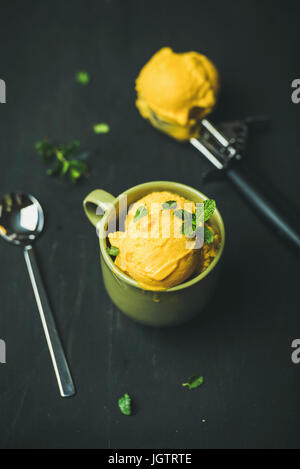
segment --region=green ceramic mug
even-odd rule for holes
[[[114,231],[109,229],[110,224],[114,217],[125,217],[127,213],[122,213],[125,199],[128,206],[150,193],[156,191],[166,191],[176,193],[189,200],[199,203],[208,198],[198,191],[188,186],[178,183],[162,181],[145,183],[134,187],[116,197],[102,190],[95,190],[84,199],[84,209],[88,218],[97,229],[100,243],[100,257],[105,287],[113,303],[124,313],[132,319],[146,325],[162,327],[180,324],[200,314],[214,293],[219,269],[219,262],[223,252],[225,241],[225,232],[223,220],[217,209],[210,221],[215,230],[220,234],[221,242],[217,256],[204,272],[184,283],[163,292],[145,291],[131,278],[118,269],[106,251],[107,244],[107,231]]]

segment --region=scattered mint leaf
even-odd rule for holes
[[[206,225],[204,228],[204,242],[208,244],[212,244],[214,241],[214,235],[210,228],[209,229]]]
[[[68,172],[70,165],[69,161],[64,157],[64,152],[58,149],[56,151],[56,155],[57,159],[60,163],[60,172],[61,176],[66,176],[64,175]]]
[[[131,415],[131,400],[130,396],[126,393],[125,395],[118,400],[118,404],[121,411],[124,415],[129,416]]]
[[[51,168],[46,171],[47,175],[52,176],[53,176],[59,173],[61,166],[61,164],[59,160],[56,160],[55,164],[54,164],[53,168]]]
[[[53,161],[53,166],[47,170],[47,175],[52,176],[57,175],[63,178],[68,178],[71,182],[75,183],[88,172],[88,168],[85,162],[74,159],[77,153],[80,145],[76,140],[67,145],[58,144],[58,145],[52,143],[47,140],[35,143],[35,149],[45,163],[49,163]]]
[[[97,134],[105,134],[109,132],[110,130],[110,126],[108,124],[104,123],[98,123],[93,126],[94,132]]]
[[[162,203],[162,208],[164,209],[171,210],[175,210],[177,208],[177,204],[176,201],[171,200],[169,201],[168,201],[163,204]]]
[[[88,168],[86,164],[84,162],[76,160],[71,160],[69,166],[69,175],[72,182],[75,183],[82,177],[82,175],[86,174],[88,170]]]
[[[75,140],[68,145],[61,145],[57,146],[62,148],[57,148],[60,149],[63,153],[64,157],[68,159],[76,153],[78,152],[80,146],[80,142],[76,140]]]
[[[211,199],[209,199],[204,201],[204,222],[208,221],[210,219],[214,212],[216,208],[216,204],[215,200]]]
[[[90,80],[90,74],[87,72],[83,70],[79,71],[78,71],[75,76],[77,82],[81,84],[81,85],[85,85],[89,84]]]
[[[35,144],[35,148],[37,152],[45,162],[46,162],[52,158],[55,152],[55,145],[48,141],[49,140],[43,140],[45,141],[38,142]]]
[[[182,384],[183,387],[187,387],[191,390],[196,388],[200,386],[204,383],[204,379],[203,376],[197,375],[195,375],[188,378],[187,382]]]
[[[112,247],[107,247],[106,250],[107,252],[110,256],[117,257],[120,252],[119,248],[118,248],[114,246],[110,246]]]
[[[148,211],[146,207],[144,206],[142,206],[138,208],[134,217],[134,222],[136,222],[142,218],[148,215]]]

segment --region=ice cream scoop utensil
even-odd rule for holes
[[[216,169],[224,172],[231,183],[235,188],[255,211],[262,217],[277,234],[300,253],[300,235],[293,223],[290,216],[286,211],[282,199],[276,200],[275,194],[271,191],[268,192],[266,185],[247,169],[241,166],[238,161],[242,159],[241,153],[239,149],[244,147],[247,134],[247,122],[237,122],[224,124],[224,128],[230,136],[221,131],[207,120],[203,118],[199,138],[190,138],[190,143],[204,156],[213,164]]]
[[[52,361],[60,392],[62,397],[72,397],[75,393],[75,389],[65,355],[56,327],[55,323],[42,280],[34,253],[32,245],[42,232],[44,225],[44,214],[41,205],[33,196],[18,192],[16,193],[6,194],[0,201],[0,235],[7,241],[24,249],[24,255],[43,327]]]
[[[230,182],[239,193],[256,212],[279,236],[300,253],[300,235],[298,230],[294,225],[291,214],[287,213],[286,208],[289,204],[283,202],[281,198],[277,200],[274,194],[275,190],[268,190],[265,184],[255,175],[251,174],[249,170],[241,167],[240,162],[242,158],[242,152],[246,145],[246,141],[248,132],[248,125],[263,119],[257,119],[249,118],[244,121],[228,122],[222,125],[222,129],[218,128],[206,119],[202,119],[197,138],[190,138],[190,143],[213,165],[214,169],[224,173]],[[151,109],[151,116],[156,128],[167,134],[171,134],[170,130],[176,128],[176,124],[162,121]]]

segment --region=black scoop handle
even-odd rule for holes
[[[277,234],[290,245],[294,247],[300,255],[300,235],[292,220],[292,216],[283,208],[283,204],[281,199],[276,200],[274,193],[267,193],[267,187],[264,187],[261,181],[257,180],[256,177],[245,168],[240,167],[238,162],[226,171],[228,179],[249,204],[264,220],[268,222],[273,231]]]

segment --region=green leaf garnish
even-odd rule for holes
[[[163,204],[162,203],[162,208],[165,209],[169,210],[173,210],[177,208],[177,202],[172,200],[171,200],[169,201],[168,201]]]
[[[43,140],[45,141],[38,142],[35,144],[35,148],[37,152],[45,162],[46,162],[52,158],[55,152],[55,145],[47,140]]]
[[[148,215],[148,211],[146,207],[144,206],[142,206],[138,208],[134,217],[134,222],[136,222],[142,218]]]
[[[130,397],[127,393],[118,400],[118,404],[121,411],[124,415],[129,416],[131,415],[131,399]]]
[[[204,242],[208,244],[212,244],[214,241],[214,235],[210,228],[209,229],[206,225],[204,228]]]
[[[184,210],[180,209],[179,209],[174,212],[174,216],[175,216],[181,219],[182,221],[184,218]]]
[[[87,85],[90,81],[90,74],[88,72],[81,70],[82,71],[78,71],[75,76],[76,81],[82,85]]]
[[[196,388],[203,384],[204,383],[204,379],[203,376],[199,375],[195,375],[188,378],[187,382],[182,384],[183,387],[187,387],[191,390]]]
[[[78,151],[80,145],[78,141],[74,141],[67,145],[58,144],[58,145],[52,143],[47,140],[36,143],[35,148],[37,152],[45,163],[49,163],[53,161],[53,167],[47,170],[47,175],[52,176],[57,175],[63,178],[68,178],[71,182],[75,183],[88,172],[87,164],[82,161],[77,160],[75,157]]]
[[[204,201],[204,222],[208,221],[210,219],[214,212],[216,208],[216,204],[215,200],[211,199],[209,199]]]
[[[69,170],[69,176],[72,182],[75,183],[85,174],[86,174],[88,169],[86,164],[84,162],[76,160],[72,160],[70,161]]]
[[[110,246],[112,247],[107,247],[106,250],[107,252],[110,256],[117,257],[120,252],[119,248],[118,248],[114,246]]]
[[[185,210],[179,209],[174,212],[174,215],[183,220],[183,224],[181,230],[182,234],[188,237],[194,237],[196,234],[197,228],[201,226],[205,222],[209,220],[213,214],[216,208],[216,204],[214,200],[208,199],[201,204],[197,204],[196,208],[195,213],[191,213]],[[204,227],[204,232],[205,242],[209,244],[214,243],[214,238],[213,234],[209,228]]]
[[[104,123],[98,123],[93,126],[94,132],[97,134],[105,134],[109,132],[110,130],[110,126],[108,124]]]
[[[196,228],[197,230],[196,224],[194,218],[193,220],[189,220],[189,221],[182,224],[182,234],[183,234],[188,237],[194,237],[196,234]]]
[[[193,216],[193,214],[189,212],[182,209],[179,209],[174,212],[174,215],[182,220],[186,220],[187,221],[192,220]]]
[[[195,214],[193,214],[187,211],[181,209],[174,212],[174,215],[183,220],[182,228],[181,230],[182,234],[183,234],[188,237],[192,237],[195,236],[196,232],[197,225],[196,224],[196,218]]]

